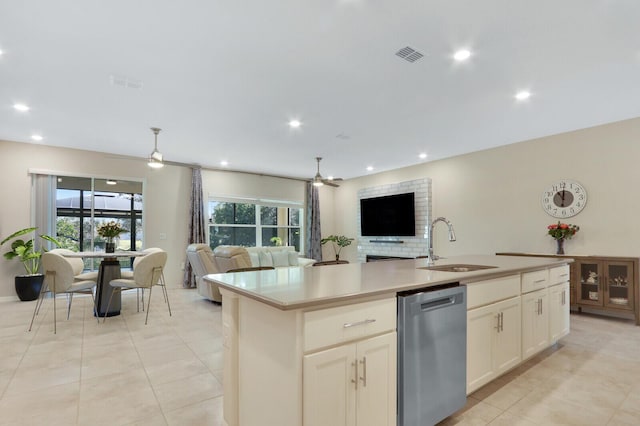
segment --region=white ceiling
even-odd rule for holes
[[[370,164],[376,172],[419,163],[418,153],[426,152],[431,160],[619,120],[640,116],[640,0],[412,0],[138,0],[24,0],[0,2],[0,121],[0,139],[27,142],[33,133],[43,134],[45,144],[145,157],[153,150],[152,125],[162,128],[157,145],[167,160],[218,168],[220,160],[228,160],[230,169],[305,178],[315,175],[315,156],[324,156],[320,172],[348,178],[365,175]],[[408,45],[426,55],[413,64],[395,56],[395,52]],[[450,56],[460,47],[468,47],[473,54],[467,63],[455,63]],[[126,88],[110,82],[112,76],[124,76],[143,88]],[[527,88],[533,96],[525,103],[514,100],[515,92]],[[13,103],[27,103],[32,109],[26,114],[13,110]],[[304,123],[299,130],[290,130],[286,122],[295,117]]]

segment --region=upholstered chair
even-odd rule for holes
[[[216,285],[203,280],[204,275],[223,272],[218,267],[214,258],[213,252],[208,244],[190,244],[187,248],[186,254],[196,281],[197,289],[198,293],[207,299],[218,303],[222,301],[222,297]]]
[[[153,286],[158,285],[165,285],[164,281],[163,270],[167,260],[167,253],[162,250],[152,252],[140,258],[136,264],[133,271],[133,279],[122,278],[110,281],[109,285],[113,286],[114,292],[130,289],[147,289],[149,294],[146,310],[145,325],[147,324]],[[162,287],[165,289],[164,295],[168,306],[169,315],[172,315],[166,292],[166,287]],[[104,320],[106,320],[106,312],[108,312],[113,294],[112,292],[105,314]]]
[[[57,334],[57,314],[56,303],[57,295],[63,293],[68,294],[67,320],[69,317],[74,293],[86,293],[90,294],[93,300],[95,310],[95,300],[93,294],[93,290],[96,285],[96,280],[80,280],[76,279],[77,268],[70,262],[71,258],[67,258],[56,252],[51,251],[42,254],[42,266],[45,276],[39,299],[36,304],[29,329],[31,331],[35,317],[38,311],[45,293],[50,292],[53,294],[54,334]]]

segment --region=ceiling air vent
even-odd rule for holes
[[[412,48],[408,46],[403,48],[402,48],[395,53],[398,57],[405,59],[407,61],[412,63],[418,60],[424,56],[424,55]]]
[[[140,80],[134,79],[130,77],[123,75],[116,74],[112,74],[108,77],[110,77],[110,83],[114,86],[118,86],[130,89],[142,89],[144,83]]]

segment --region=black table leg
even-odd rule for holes
[[[100,264],[96,290],[96,305],[97,315],[100,317],[104,317],[113,289],[108,283],[112,280],[121,278],[120,265],[119,261],[114,259],[105,259]],[[119,291],[114,294],[110,305],[109,310],[106,314],[107,317],[120,315],[121,303],[121,295]]]

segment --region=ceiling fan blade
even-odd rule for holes
[[[338,187],[341,186],[335,183],[332,180],[324,179],[321,181],[326,185],[334,187]]]

